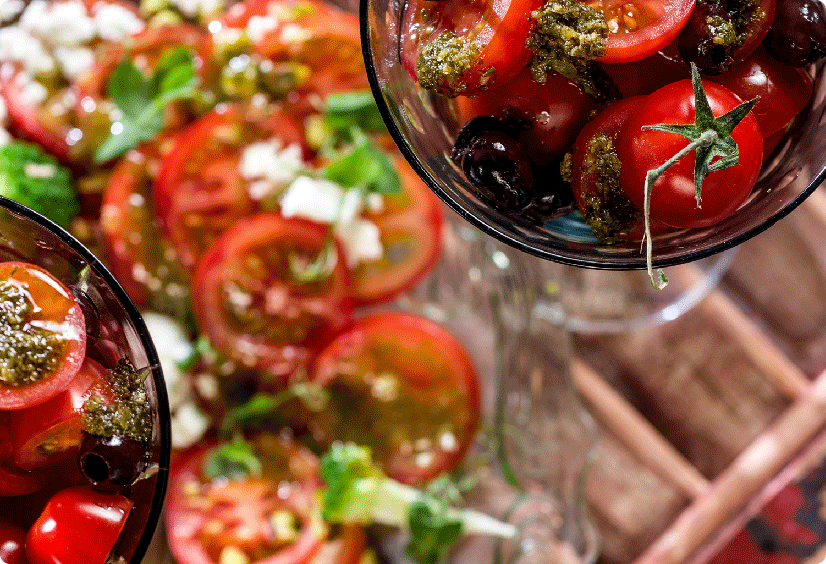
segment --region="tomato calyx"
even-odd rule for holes
[[[652,286],[658,289],[664,288],[668,282],[666,275],[659,268],[655,276],[652,264],[653,245],[651,235],[650,203],[652,187],[664,172],[693,151],[695,151],[694,182],[697,207],[702,207],[702,189],[703,181],[709,173],[722,170],[737,165],[739,161],[739,152],[737,144],[731,136],[734,129],[749,113],[759,100],[759,96],[742,103],[719,117],[714,116],[704,89],[697,66],[692,62],[691,67],[695,104],[695,124],[673,124],[663,123],[645,126],[643,128],[679,134],[691,142],[656,169],[650,169],[646,175],[644,191],[644,207],[643,212],[645,225],[646,263]]]

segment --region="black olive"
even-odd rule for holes
[[[489,131],[495,131],[507,133],[507,129],[503,122],[496,118],[491,116],[478,116],[471,119],[464,124],[460,130],[451,152],[451,157],[455,162],[461,166],[461,162],[464,157],[465,152],[470,146],[474,138],[480,134]]]
[[[146,446],[141,442],[125,436],[101,437],[84,432],[80,450],[79,462],[82,474],[95,489],[102,491],[117,491],[133,483],[146,468]]]
[[[526,216],[535,218],[540,223],[556,217],[567,214],[575,210],[576,204],[570,183],[562,179],[559,160],[555,160],[547,165],[534,168],[535,192],[534,203],[526,212]]]
[[[534,194],[533,166],[520,142],[509,135],[500,131],[483,131],[472,138],[467,146],[455,151],[458,156],[453,158],[460,164],[468,180],[477,188],[479,196],[493,205],[511,211],[521,211],[532,203]]]
[[[826,55],[826,7],[818,0],[777,0],[772,26],[764,40],[764,44],[768,51],[777,59],[789,65],[796,66],[805,66],[818,60]]]
[[[690,16],[688,21],[678,37],[678,50],[683,60],[687,62],[694,62],[700,71],[706,74],[717,75],[727,71],[734,62],[732,55],[732,49],[736,41],[730,15],[723,7],[715,4],[697,3]],[[726,30],[729,34],[727,41],[721,41],[720,37]]]

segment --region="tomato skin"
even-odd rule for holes
[[[86,342],[86,330],[84,317],[80,305],[68,289],[46,270],[38,266],[26,263],[12,261],[0,263],[0,281],[9,281],[27,290],[38,310],[30,320],[45,323],[54,323],[66,328],[65,336],[65,350],[60,364],[52,373],[31,384],[20,386],[9,385],[0,383],[0,409],[20,409],[33,406],[44,402],[66,389],[79,370],[85,356]]]
[[[661,51],[641,60],[621,63],[604,64],[600,65],[614,81],[622,97],[626,98],[650,94],[662,87],[674,82],[690,77],[690,71],[682,62],[666,55]]]
[[[76,453],[82,439],[81,424],[84,403],[94,394],[113,399],[108,388],[106,370],[94,360],[87,358],[79,372],[64,391],[47,401],[36,406],[11,412],[9,426],[14,448],[14,459],[17,467],[26,470],[47,466],[62,458]]]
[[[677,228],[709,226],[721,221],[743,203],[753,188],[762,164],[762,137],[755,115],[750,112],[734,129],[732,136],[739,148],[739,163],[726,169],[709,173],[703,182],[702,195],[702,207],[697,208],[693,177],[695,152],[690,153],[665,172],[651,189],[651,219]],[[688,140],[676,134],[653,130],[642,130],[643,126],[661,123],[694,123],[694,97],[691,80],[684,80],[664,87],[648,96],[629,118],[619,135],[617,152],[622,164],[620,176],[621,185],[638,209],[643,209],[645,177],[648,171],[657,168],[687,145]],[[703,80],[703,84],[714,115],[718,117],[743,102],[729,90],[715,83]]]
[[[619,30],[610,32],[605,54],[597,60],[606,63],[621,63],[641,60],[655,53],[674,40],[685,25],[695,4],[695,0],[645,0],[632,4],[638,17],[641,27],[633,30],[627,29],[623,22],[628,3],[621,0],[586,0],[586,4],[603,12],[611,28],[611,21],[618,22]]]
[[[0,564],[26,564],[25,547],[25,543],[26,531],[5,518],[0,518]]]
[[[530,68],[526,67],[507,83],[498,83],[473,98],[461,97],[456,100],[458,117],[463,124],[477,116],[492,116],[500,119],[526,123],[527,127],[519,132],[518,138],[535,164],[544,165],[568,149],[585,123],[594,105],[594,100],[577,85],[558,73],[550,73],[544,83],[534,81]]]
[[[328,227],[300,218],[283,218],[279,213],[261,213],[237,222],[219,238],[200,260],[194,277],[193,298],[195,314],[201,328],[210,338],[213,345],[226,354],[249,366],[256,366],[278,376],[286,376],[310,359],[314,345],[327,339],[329,333],[348,321],[352,307],[351,281],[345,262],[339,258],[328,276],[320,281],[303,284],[290,280],[289,257],[294,254],[313,261],[326,243]],[[248,300],[249,304],[242,306],[230,304],[226,293],[229,289]],[[340,244],[336,244],[336,257],[344,257]]]
[[[456,467],[471,443],[478,425],[480,401],[478,380],[475,370],[462,345],[443,327],[422,317],[396,312],[372,314],[355,321],[352,326],[337,335],[318,356],[312,366],[311,380],[330,389],[330,404],[310,424],[315,427],[314,436],[326,437],[330,440],[353,441],[370,447],[376,460],[388,475],[404,483],[421,484]],[[372,393],[378,375],[388,379],[387,387],[396,391],[385,397]],[[431,446],[420,452],[413,445],[427,441]],[[379,420],[391,426],[387,429],[375,430]],[[450,434],[450,445],[443,446],[442,438]],[[416,463],[424,457],[430,458],[427,463]]]
[[[402,64],[412,78],[417,79],[417,61],[424,47],[442,32],[450,32],[477,44],[481,49],[475,63],[458,78],[455,83],[447,79],[435,88],[439,93],[448,97],[477,95],[496,84],[504,84],[525,68],[533,56],[526,44],[534,24],[528,15],[542,5],[542,0],[448,0],[444,1],[414,0],[407,3],[400,32],[400,52]]]
[[[134,502],[119,494],[105,494],[83,486],[60,490],[51,498],[38,519],[28,532],[26,540],[26,553],[29,564],[105,564],[123,528]]]

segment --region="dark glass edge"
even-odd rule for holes
[[[157,352],[141,315],[129,296],[109,270],[91,251],[69,232],[46,217],[13,200],[0,195],[0,206],[35,223],[57,235],[91,267],[110,287],[112,291],[122,304],[130,320],[133,324],[144,347],[151,369],[156,390],[159,414],[161,447],[159,454],[158,469],[152,505],[147,520],[148,525],[144,531],[130,560],[130,564],[139,564],[145,555],[160,521],[167,489],[171,450],[171,434],[168,397]]]

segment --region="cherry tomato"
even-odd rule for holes
[[[14,460],[17,467],[28,470],[48,465],[72,453],[76,453],[81,441],[81,422],[84,403],[94,394],[113,399],[107,383],[107,374],[104,368],[95,361],[87,358],[79,372],[64,391],[42,404],[13,412],[9,416],[9,426],[14,448]]]
[[[9,426],[10,412],[0,411],[0,498],[11,496],[17,496],[32,493],[40,489],[47,482],[47,475],[38,471],[29,472],[16,467],[13,462],[14,449]]]
[[[805,106],[812,96],[813,86],[811,77],[802,69],[782,64],[761,47],[756,50],[748,59],[736,65],[724,74],[708,78],[721,84],[733,92],[743,100],[749,100],[760,95],[760,99],[752,110],[756,118],[764,138],[768,138],[787,127],[792,120]],[[763,156],[769,156],[766,151]]]
[[[276,213],[262,213],[238,222],[222,235],[200,260],[194,279],[193,294],[195,314],[201,328],[217,349],[247,365],[254,365],[276,375],[285,376],[309,360],[314,344],[324,340],[329,332],[339,327],[348,320],[352,305],[349,274],[344,260],[335,259],[330,271],[302,282],[294,272],[295,264],[309,264],[317,260],[328,239],[328,227],[306,220],[295,218],[286,219]],[[336,243],[334,253],[335,257],[344,257],[342,249]]]
[[[603,64],[602,67],[615,83],[623,98],[649,94],[670,83],[690,77],[690,71],[683,62],[667,56],[662,52],[658,52],[641,60],[622,63]]]
[[[26,564],[25,549],[25,543],[26,531],[9,520],[4,518],[0,518],[0,564]]]
[[[187,299],[186,274],[182,272],[169,241],[163,236],[153,201],[153,189],[163,155],[169,152],[174,142],[172,137],[165,137],[156,141],[145,143],[124,155],[115,166],[104,191],[100,213],[100,227],[106,244],[105,255],[107,265],[138,307],[152,306],[156,310],[177,312],[185,308],[178,303]]]
[[[257,205],[248,191],[248,183],[242,176],[239,166],[243,147],[255,141],[279,138],[285,146],[303,142],[302,129],[284,112],[273,112],[264,118],[257,118],[234,106],[224,106],[201,118],[182,133],[168,155],[163,159],[154,192],[155,206],[163,228],[184,267],[193,270],[197,259],[219,235],[239,219],[252,213]]]
[[[176,561],[191,564],[217,564],[228,551],[239,551],[247,557],[250,564],[357,564],[364,549],[364,535],[360,527],[344,526],[336,539],[318,520],[316,495],[320,485],[317,459],[309,451],[286,440],[264,435],[253,440],[254,451],[264,465],[262,476],[255,478],[209,479],[202,471],[205,458],[214,451],[215,444],[197,446],[177,460],[171,469],[166,508],[166,529],[169,546]],[[277,530],[270,524],[277,520],[285,525],[284,530]]]
[[[366,214],[365,217],[377,224],[384,253],[381,259],[360,264],[352,272],[354,295],[359,305],[369,305],[388,301],[412,286],[430,271],[438,258],[441,247],[441,238],[443,219],[440,201],[404,160],[395,157],[394,162],[402,180],[402,192],[384,195],[384,206],[382,212]]]
[[[472,440],[478,424],[479,410],[479,388],[476,373],[462,345],[444,328],[426,319],[402,313],[378,313],[362,318],[337,336],[319,355],[312,367],[312,380],[330,390],[330,400],[325,410],[311,424],[317,437],[327,440],[353,441],[371,448],[374,456],[389,476],[406,483],[422,483],[456,467]]]
[[[452,97],[458,95],[474,96],[495,84],[504,84],[525,68],[533,57],[526,44],[533,25],[528,15],[543,4],[542,0],[447,0],[441,1],[413,0],[408,2],[403,17],[400,35],[401,62],[407,71],[415,80],[418,76],[417,63],[425,47],[442,34],[451,34],[463,41],[477,46],[479,51],[473,64],[459,75],[451,79],[444,79],[433,88],[444,95]]]
[[[541,165],[547,164],[555,157],[566,152],[587,120],[594,105],[593,98],[587,94],[577,85],[558,73],[550,73],[544,83],[535,81],[529,68],[525,67],[516,77],[506,83],[498,83],[474,98],[461,97],[456,100],[458,117],[463,124],[477,116],[491,116],[517,124],[516,128],[521,129],[518,138],[534,163]]]
[[[56,364],[49,373],[43,374],[36,382],[27,384],[0,383],[0,409],[19,409],[41,404],[66,389],[79,370],[85,356],[86,340],[86,331],[84,317],[80,306],[69,290],[45,269],[32,264],[17,262],[0,263],[0,284],[10,284],[23,290],[33,305],[33,310],[27,319],[29,327],[56,327],[60,329],[60,344],[54,351],[58,356]]]
[[[641,60],[655,53],[675,39],[686,23],[695,4],[695,0],[642,0],[634,2],[628,2],[624,0],[585,0],[586,4],[600,11],[605,15],[610,31],[605,55],[598,60],[607,63],[615,63]]]
[[[697,207],[693,176],[695,153],[690,153],[665,172],[652,187],[650,211],[652,219],[674,227],[699,227],[711,225],[730,215],[746,199],[754,185],[762,163],[762,136],[754,114],[750,112],[734,129],[732,137],[739,147],[739,164],[725,169],[709,173],[703,182],[702,193],[702,207]],[[683,80],[664,87],[648,96],[629,117],[618,138],[617,151],[622,164],[620,178],[621,185],[637,208],[643,210],[645,177],[648,171],[657,168],[687,145],[688,140],[676,134],[648,129],[642,130],[643,126],[661,123],[694,123],[694,97],[691,80]],[[710,81],[703,81],[704,87],[714,116],[720,116],[743,102],[728,89]]]
[[[87,487],[74,487],[64,489],[56,493],[49,501],[38,519],[28,532],[26,540],[26,553],[29,564],[105,564],[123,528],[134,502],[119,494],[104,494]]]

